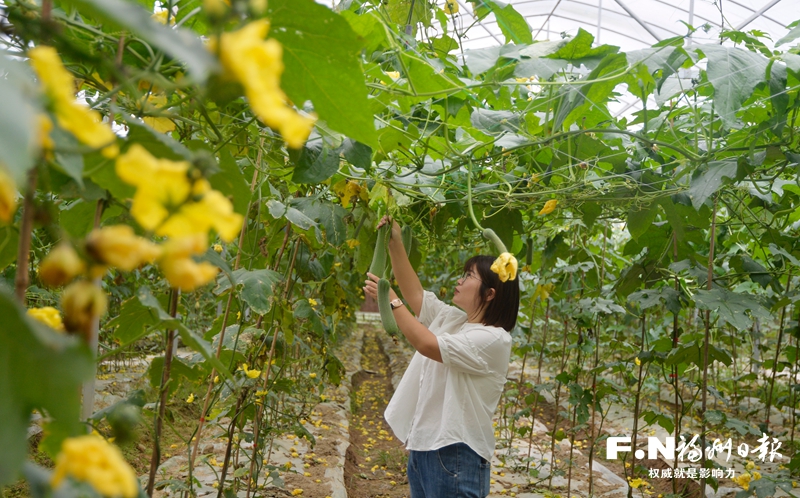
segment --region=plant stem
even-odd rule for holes
[[[788,304],[782,307],[775,356],[773,363],[770,381],[770,385],[765,410],[765,424],[768,428],[772,402],[775,378],[777,373],[779,357],[781,352],[781,347],[785,324],[785,317]],[[785,295],[788,296],[790,291],[792,275],[790,270],[788,277]]]
[[[153,451],[151,459],[148,482],[146,492],[148,496],[152,496],[153,492],[156,474],[160,461],[161,456],[160,445],[160,439],[166,405],[168,399],[171,363],[173,358],[173,348],[175,339],[176,331],[172,329],[167,332],[167,337],[160,389],[160,394],[158,408],[154,424],[153,445]],[[172,317],[176,316],[179,291],[172,289],[169,296],[170,304],[169,312]]]
[[[706,423],[705,414],[707,406],[708,369],[708,365],[710,338],[710,310],[706,310],[703,356],[702,388],[701,407],[701,443],[703,468],[707,468],[708,464],[706,457]],[[711,291],[713,282],[713,271],[715,247],[716,227],[717,198],[715,195],[711,221],[710,242],[708,262],[707,290]],[[702,497],[705,498],[706,494],[706,478],[702,476],[700,482]]]
[[[34,168],[28,172],[28,182],[26,191],[24,196],[24,200],[16,264],[15,287],[15,294],[18,301],[24,306],[26,306],[26,293],[30,279],[29,272],[30,250],[35,210],[34,202],[38,173],[38,169]]]

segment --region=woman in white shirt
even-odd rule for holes
[[[385,418],[398,439],[404,442],[409,452],[407,472],[412,498],[482,498],[489,495],[490,479],[490,464],[495,444],[492,418],[505,384],[512,342],[509,332],[515,326],[519,305],[519,284],[515,279],[503,283],[490,268],[496,258],[489,256],[475,256],[465,263],[464,272],[455,289],[452,306],[442,303],[433,293],[424,290],[406,255],[399,225],[385,216],[378,225],[392,222],[391,237],[388,245],[394,274],[405,301],[399,300],[393,289],[390,294],[394,316],[401,331],[416,351],[385,413]],[[378,277],[369,273],[364,289],[366,294],[376,297]]]

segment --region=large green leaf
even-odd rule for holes
[[[18,305],[7,291],[0,289],[0,399],[0,446],[3,450],[0,454],[0,487],[14,481],[28,452],[27,431],[32,409],[48,414],[52,421],[48,426],[48,448],[57,448],[60,443],[59,438],[80,433],[83,427],[80,421],[80,384],[91,377],[93,360],[90,351],[80,338],[61,334],[27,317],[24,309]]]
[[[320,183],[326,180],[335,174],[339,168],[340,158],[339,159],[340,152],[339,148],[334,149],[324,143],[321,136],[308,141],[304,147],[298,151],[292,151],[290,156],[295,164],[295,169],[292,178],[293,181],[299,183]]]
[[[600,111],[601,120],[610,117],[606,108],[606,104],[615,86],[624,78],[625,74],[622,70],[628,64],[624,54],[612,54],[604,58],[586,79],[586,83],[577,88],[572,86],[565,90],[565,95],[555,117],[554,129],[559,129],[563,126],[568,126],[580,119],[586,120],[592,110]],[[581,125],[589,127],[597,123],[584,121]],[[598,81],[603,78],[609,78]]]
[[[763,307],[753,296],[733,292],[726,289],[719,288],[708,291],[698,290],[694,297],[698,308],[706,310],[717,311],[721,320],[740,330],[750,329],[752,323],[751,315],[762,320],[770,320],[771,316],[768,310]]]
[[[218,69],[218,63],[196,34],[184,28],[168,27],[152,19],[152,14],[136,3],[119,0],[68,0],[85,11],[91,12],[101,20],[117,25],[136,34],[154,47],[185,64],[188,70],[198,82],[204,82],[210,74]]]
[[[533,42],[531,26],[529,26],[524,17],[509,4],[494,0],[477,0],[476,5],[475,12],[481,19],[491,12],[496,16],[497,23],[505,37],[506,43],[525,44],[529,44]]]
[[[326,7],[311,0],[270,0],[268,14],[272,27],[269,34],[283,44],[285,69],[281,85],[291,99],[299,105],[309,99],[313,102],[316,113],[333,129],[370,146],[377,146],[377,138],[372,115],[367,102],[367,90],[358,57],[363,45],[346,20]]]
[[[239,269],[233,272],[233,278],[236,283],[237,288],[241,286],[241,297],[250,307],[256,313],[262,315],[266,314],[271,309],[271,299],[274,293],[274,285],[280,282],[282,278],[280,274],[268,269],[254,270]],[[228,279],[220,279],[214,293],[219,295],[231,288],[231,285]]]
[[[739,128],[741,124],[735,113],[741,109],[742,103],[750,96],[757,85],[765,80],[766,71],[768,60],[762,55],[740,48],[709,44],[697,47],[706,55],[708,60],[707,69],[708,82],[714,87],[714,103],[716,111],[722,119],[726,128]]]
[[[736,159],[732,158],[719,161],[714,161],[709,163],[706,171],[692,179],[688,193],[690,199],[695,209],[699,210],[706,200],[720,188],[723,183],[723,178],[735,179],[738,167]]]
[[[619,50],[617,46],[603,45],[595,48],[591,48],[595,37],[580,27],[577,35],[556,51],[547,57],[555,59],[575,60],[593,57],[602,57],[611,53],[615,53]]]
[[[793,24],[794,26],[789,32],[777,41],[775,43],[776,48],[781,45],[792,41],[800,37],[800,24],[796,20]]]
[[[628,231],[634,239],[637,239],[646,232],[654,220],[659,211],[659,204],[654,202],[643,206],[639,206],[633,205],[628,213],[627,224]]]
[[[142,304],[138,297],[135,296],[129,299],[122,304],[119,314],[107,323],[106,328],[111,329],[115,327],[114,336],[119,342],[122,347],[132,343],[148,334],[153,326],[157,325],[159,321],[152,309],[147,307]]]
[[[0,168],[6,167],[20,189],[24,187],[26,173],[34,164],[37,149],[38,123],[36,116],[41,110],[36,98],[37,91],[30,71],[25,64],[8,58],[4,52],[0,56],[0,71],[3,75],[0,79],[0,132]]]

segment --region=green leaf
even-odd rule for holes
[[[467,67],[473,75],[478,75],[483,73],[495,66],[500,56],[501,46],[495,46],[486,48],[466,50],[464,55]]]
[[[277,219],[284,217],[294,225],[303,230],[307,230],[317,225],[316,224],[313,219],[310,218],[301,211],[293,207],[288,207],[279,201],[272,199],[267,202],[267,206],[271,216]]]
[[[0,168],[4,165],[20,190],[24,190],[26,182],[26,173],[34,164],[38,148],[38,121],[36,117],[42,110],[36,98],[38,92],[31,72],[25,64],[8,58],[4,52],[0,56],[0,71],[4,76],[0,78],[0,111]]]
[[[123,302],[119,314],[107,323],[106,327],[109,329],[117,328],[114,332],[114,336],[119,342],[121,346],[124,346],[133,343],[146,335],[151,331],[150,328],[158,324],[159,320],[150,308],[144,306],[137,297],[133,297]]]
[[[479,0],[476,4],[476,14],[481,18],[486,16],[490,12],[494,13],[497,23],[505,37],[506,43],[525,44],[533,43],[532,30],[526,21],[524,17],[515,10],[512,5],[494,0]]]
[[[137,4],[121,0],[68,0],[73,4],[96,15],[99,19],[131,31],[153,46],[186,65],[187,70],[192,74],[198,83],[203,83],[211,73],[219,69],[217,62],[213,56],[207,49],[199,37],[191,31],[181,27],[168,27],[159,23],[151,18],[152,14]]]
[[[412,91],[419,94],[442,96],[464,85],[460,81],[448,78],[447,73],[443,71],[444,67],[439,59],[429,59],[409,51],[403,51],[400,55],[407,71],[407,75]]]
[[[634,239],[637,239],[646,232],[655,219],[655,218],[659,211],[659,204],[654,202],[644,206],[639,206],[633,204],[627,218],[627,228],[629,232]]]
[[[370,170],[372,161],[372,150],[369,146],[348,138],[344,142],[342,146],[342,153],[347,161],[354,166],[363,170],[368,174]]]
[[[179,357],[173,356],[170,366],[170,371],[168,387],[168,395],[171,396],[179,388],[182,378],[191,382],[196,381],[202,378],[203,372],[183,362]],[[165,359],[163,355],[152,359],[148,371],[148,376],[151,387],[158,391],[161,386],[164,363]]]
[[[514,73],[515,77],[528,78],[535,76],[541,79],[548,80],[553,76],[565,68],[568,64],[567,60],[558,59],[552,59],[541,57],[535,57],[527,59],[523,59],[516,65]]]
[[[0,289],[0,400],[0,446],[4,449],[0,454],[0,486],[14,482],[28,452],[27,430],[32,410],[36,409],[53,419],[49,426],[48,448],[58,448],[63,437],[83,432],[83,426],[80,422],[80,384],[91,377],[93,369],[92,354],[79,337],[61,334],[29,318],[24,310],[7,291]]]
[[[9,225],[5,226],[0,226],[0,271],[16,260],[17,254],[17,250],[19,243],[19,230],[14,226]]]
[[[266,269],[250,271],[245,269],[239,269],[233,272],[233,277],[237,287],[242,286],[241,293],[241,297],[250,307],[257,314],[264,315],[270,310],[273,293],[273,286],[282,280],[281,275],[274,271]],[[215,294],[219,295],[231,288],[231,283],[226,279],[218,281],[218,287],[214,290]]]
[[[796,24],[787,34],[775,42],[775,48],[781,45],[792,41],[800,37],[800,24]]]
[[[727,419],[726,415],[722,412],[718,410],[707,410],[703,416],[706,422],[713,426],[716,426],[725,423]]]
[[[741,124],[736,115],[744,101],[749,98],[756,86],[765,80],[766,71],[768,60],[763,56],[745,49],[715,45],[702,45],[697,48],[707,56],[707,77],[714,90],[714,100],[715,110],[722,119],[726,129],[739,128]]]
[[[480,108],[476,108],[473,112],[470,117],[471,122],[474,127],[482,131],[493,134],[505,131],[509,131],[515,133],[520,131],[521,121],[521,116],[511,111],[498,111]]]
[[[298,183],[320,183],[326,180],[332,176],[338,171],[340,160],[340,153],[338,148],[334,149],[324,143],[321,137],[317,137],[308,141],[300,151],[293,151],[290,155],[295,165],[295,169],[291,180]]]
[[[618,52],[619,48],[608,45],[602,45],[593,49],[592,46],[594,40],[594,36],[580,27],[577,35],[566,44],[547,57],[555,59],[576,60],[591,57],[603,57],[609,54]]]
[[[738,167],[736,158],[729,158],[723,160],[710,162],[705,172],[701,173],[692,179],[688,193],[690,199],[694,208],[698,211],[709,197],[717,191],[723,183],[723,178],[735,179]]]
[[[599,110],[602,117],[610,117],[605,105],[609,99],[614,88],[625,77],[625,73],[620,70],[628,65],[624,54],[613,54],[604,58],[586,79],[588,82],[578,88],[571,86],[565,90],[564,99],[560,105],[554,121],[554,129],[559,129],[563,126],[569,126],[580,118],[588,115],[591,110]],[[618,76],[602,81],[594,81],[614,74]],[[595,122],[584,122],[582,126],[593,126]]]
[[[291,99],[299,105],[308,100],[313,101],[315,111],[331,128],[372,147],[378,146],[373,117],[367,101],[367,90],[359,57],[363,45],[346,20],[326,7],[311,0],[271,0],[268,4],[268,14],[271,24],[270,35],[283,44],[285,71],[282,77],[281,85]]]
[[[751,315],[762,320],[769,320],[772,315],[757,301],[752,296],[733,292],[726,289],[717,288],[709,291],[703,290],[698,290],[695,295],[696,307],[705,310],[717,311],[721,320],[740,330],[749,329],[752,325]]]
[[[235,160],[229,151],[226,149],[220,152],[220,162],[221,171],[209,178],[211,186],[232,199],[234,209],[238,214],[246,215],[251,196],[251,192],[247,182]]]

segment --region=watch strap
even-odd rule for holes
[[[401,299],[397,298],[389,302],[392,311],[393,310],[400,307],[404,305],[403,301]]]

